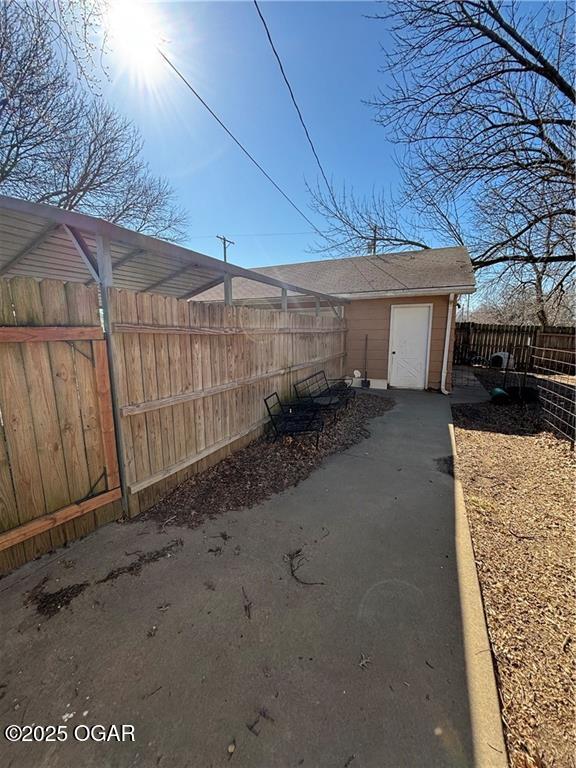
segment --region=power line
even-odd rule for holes
[[[157,46],[157,51],[167,64],[223,129],[241,150],[260,171],[276,189],[299,214],[320,236],[321,232],[307,216],[292,200],[237,138],[208,104],[200,95],[186,78],[161,49]]]
[[[278,232],[256,233],[231,233],[231,237],[273,237],[300,236],[318,233],[313,230],[306,230],[308,231],[294,232]],[[205,235],[207,234],[197,235],[190,235],[195,239],[204,239],[213,238],[215,235]]]
[[[170,68],[218,123],[240,149],[305,221],[311,226],[315,233],[322,236],[322,232],[318,228],[284,191],[236,137],[215,112],[201,96],[182,73],[163,51],[157,46],[158,53]],[[303,127],[330,194],[332,195],[332,191],[313,144],[289,82],[286,77],[281,61],[272,40],[265,21],[255,0],[253,0],[266,30],[269,40],[276,57],[286,84],[288,88]],[[380,270],[398,282],[403,285],[402,281],[394,277],[383,268],[378,266]],[[357,265],[353,266],[362,274]]]
[[[265,19],[261,11],[257,0],[253,0],[255,8],[264,27],[268,40],[277,62],[284,81],[287,88],[305,134],[315,159],[334,205],[336,205],[333,191],[318,155],[317,151],[313,142],[306,124],[304,120],[302,112],[296,100],[294,92],[286,73],[282,61],[273,41],[271,34]],[[407,287],[403,282],[394,276],[381,266],[371,261],[373,266],[405,287]],[[352,262],[365,279],[368,279],[363,274],[356,263]],[[374,248],[374,257],[378,258]]]
[[[258,4],[257,0],[253,0],[255,7],[264,27],[268,40],[276,59],[285,83],[287,87],[292,101],[295,108],[311,149],[326,185],[331,196],[332,196],[332,189],[317,152],[305,122],[300,108],[297,102],[292,88],[285,71],[281,60],[272,38],[269,28]]]

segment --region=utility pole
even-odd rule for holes
[[[372,250],[372,255],[376,257],[377,247],[377,229],[376,225],[373,225],[373,229]]]
[[[227,246],[229,245],[233,245],[236,243],[226,238],[226,236],[217,235],[216,237],[223,243],[223,258],[224,262],[227,262]]]

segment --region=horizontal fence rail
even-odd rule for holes
[[[296,329],[285,327],[274,329],[251,327],[226,327],[218,328],[202,327],[186,328],[175,326],[155,326],[113,323],[112,331],[123,333],[140,333],[164,334],[168,333],[179,335],[262,335],[293,334],[305,334],[340,333],[345,332],[345,328]]]

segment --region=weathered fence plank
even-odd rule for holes
[[[575,328],[568,326],[551,326],[543,327],[534,325],[487,324],[468,322],[457,322],[456,327],[453,361],[455,365],[468,364],[473,357],[488,359],[497,352],[510,352],[514,355],[516,366],[524,368],[530,362],[530,347],[547,347],[563,350],[573,350],[575,341]]]
[[[52,377],[48,344],[44,342],[20,345],[32,420],[36,453],[38,457],[40,472],[39,480],[43,491],[44,502],[35,511],[34,517],[55,511],[69,503],[70,497],[54,388]],[[30,278],[15,278],[10,281],[16,319],[20,325],[43,325],[43,309],[38,282]],[[39,535],[37,544],[44,549],[62,545],[66,541],[65,530],[60,528],[49,534]],[[27,480],[34,482],[34,477]]]
[[[74,361],[74,348],[67,343],[60,341],[48,345],[54,391],[61,436],[66,480],[66,498],[47,511],[49,513],[89,494],[91,485],[89,476],[86,452],[82,430],[78,428],[82,423],[79,403],[77,395],[77,382]],[[40,284],[40,292],[43,308],[43,321],[48,325],[64,325],[69,322],[69,318],[64,283],[53,280],[43,280]],[[80,520],[64,525],[61,529],[68,540],[86,534],[95,528],[94,514],[85,516]]]
[[[95,287],[71,286],[55,280],[37,281],[31,278],[0,279],[0,516],[0,572],[5,572],[22,563],[94,530],[95,526],[120,514],[120,492],[105,339],[99,322],[98,295]],[[103,509],[104,519],[95,518],[95,509]]]
[[[328,376],[341,375],[345,338],[342,320],[280,311],[187,302],[159,295],[107,289],[107,314],[114,330],[106,338],[101,325],[97,286],[16,278],[0,281],[0,559],[0,572],[5,572],[119,517],[122,511],[120,480],[123,476],[130,516],[145,510],[179,482],[212,465],[261,434],[266,419],[263,397],[272,391],[291,396],[294,379],[324,367]]]
[[[4,427],[0,428],[0,518],[5,528],[14,528],[22,522],[19,513],[16,493],[26,484],[21,483],[21,478],[26,476],[26,469],[23,465],[25,459],[17,460],[13,468],[9,460],[8,446],[9,440],[15,440],[14,430],[18,430],[18,421],[23,419],[31,423],[29,412],[19,409],[13,398],[2,412]],[[0,402],[6,402],[12,389],[8,377],[19,376],[21,360],[19,347],[15,344],[0,343]],[[10,570],[26,562],[30,557],[30,545],[18,544],[0,556],[0,572]],[[11,326],[16,325],[8,283],[0,279],[0,325]],[[28,444],[32,445],[33,437],[28,437]],[[24,501],[20,496],[19,500],[22,505]],[[26,385],[21,377],[22,387]],[[34,460],[35,452],[29,461]],[[24,391],[23,387],[20,392],[22,396]],[[28,403],[23,401],[23,405]]]
[[[325,366],[328,375],[340,375],[345,339],[342,321],[337,318],[307,316],[278,311],[180,301],[173,298],[112,290],[112,352],[119,357],[117,391],[122,434],[127,436],[124,460],[132,515],[145,509],[164,493],[192,474],[215,463],[260,433],[265,421],[263,397],[276,389],[283,395],[290,394],[294,379]],[[133,304],[139,308],[137,314],[128,310]]]

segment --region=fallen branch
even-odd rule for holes
[[[369,665],[372,661],[371,657],[367,656],[362,652],[361,653],[360,659],[359,661],[359,665],[363,670],[367,670]]]
[[[308,559],[303,555],[301,547],[284,555],[284,559],[289,563],[290,573],[293,579],[302,585],[308,586],[325,585],[325,582],[311,582],[301,579],[297,574],[297,572]]]
[[[244,611],[246,616],[250,621],[251,617],[251,608],[253,604],[249,599],[246,592],[244,587],[242,585],[242,592],[244,600]]]
[[[164,533],[165,531],[166,526],[172,521],[176,519],[176,515],[174,514],[163,522],[160,529],[160,533]]]
[[[143,699],[149,698],[150,697],[154,695],[158,692],[164,687],[162,686],[160,686],[158,687],[152,691],[143,695],[142,698]]]
[[[521,534],[517,533],[510,528],[508,528],[510,534],[511,534],[520,540],[536,540],[539,538],[536,536]]]

